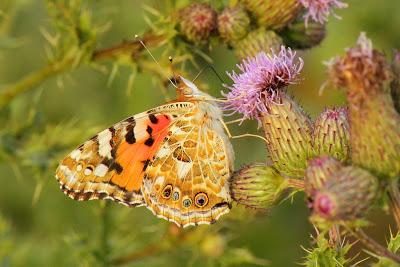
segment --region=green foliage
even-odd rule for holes
[[[73,57],[74,62],[73,65],[78,65],[81,60],[90,60],[97,39],[98,33],[105,29],[93,24],[92,13],[90,9],[85,7],[86,4],[81,0],[51,0],[47,1],[48,9],[54,29],[54,34],[52,35],[46,32],[44,34],[50,45],[54,47],[54,54],[50,57],[54,60],[65,60]]]
[[[395,235],[391,234],[390,239],[387,246],[388,250],[389,250],[394,253],[396,253],[399,251],[400,245],[400,233],[398,233]],[[374,267],[395,267],[399,266],[399,264],[389,259],[384,257],[376,256],[378,258],[378,262],[371,266]]]
[[[12,251],[13,247],[13,243],[11,237],[11,228],[9,222],[3,217],[1,213],[0,214],[0,266],[4,267],[9,266],[10,266],[10,254]]]
[[[346,256],[350,249],[352,245],[346,243],[340,244],[337,246],[331,245],[327,239],[321,234],[316,237],[315,241],[315,247],[306,251],[308,254],[303,264],[304,266],[311,267],[338,267],[347,266],[348,260]]]

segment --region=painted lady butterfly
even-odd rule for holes
[[[228,180],[233,170],[234,156],[232,146],[224,130],[221,111],[214,98],[198,89],[192,82],[180,77],[182,85],[177,88],[180,97],[176,100],[126,119],[101,132],[70,153],[60,164],[56,171],[56,176],[62,191],[74,200],[110,199],[128,206],[146,206],[158,217],[174,222],[179,226],[184,226],[213,223],[222,215],[230,211],[231,201]]]

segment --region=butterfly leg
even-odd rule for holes
[[[231,133],[225,122],[221,119],[220,120],[220,121],[224,128],[227,133],[228,137],[231,139],[235,139],[245,137],[256,137],[261,139],[265,141],[264,142],[268,143],[267,139],[259,135],[251,134],[248,133],[240,135],[234,136]]]

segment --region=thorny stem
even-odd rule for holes
[[[370,250],[375,253],[379,255],[390,259],[396,262],[396,263],[400,263],[400,256],[395,254],[390,251],[385,247],[376,242],[376,241],[367,235],[362,229],[358,228],[354,230],[348,227],[348,230],[358,239]]]
[[[69,58],[61,61],[52,62],[48,65],[41,69],[33,72],[29,74],[17,82],[1,91],[0,94],[0,109],[6,105],[13,99],[18,95],[35,87],[42,83],[46,79],[59,73],[65,70],[73,64],[73,58]]]
[[[10,102],[17,96],[22,93],[31,90],[39,85],[49,78],[65,71],[73,67],[76,63],[75,58],[69,57],[59,61],[51,62],[46,66],[39,70],[34,71],[13,84],[0,91],[0,109],[7,105]],[[91,60],[93,61],[97,61],[114,58],[121,54],[129,53],[134,60],[143,48],[138,40],[134,40],[132,41],[123,41],[123,42],[110,47],[94,51]],[[166,42],[165,38],[161,35],[151,34],[153,33],[148,33],[143,36],[142,41],[149,47],[156,47],[162,45]]]
[[[400,194],[398,186],[399,186],[398,181],[398,179],[392,179],[389,183],[388,188],[388,192],[390,203],[391,208],[397,225],[398,230],[400,230]]]
[[[139,40],[135,39],[130,41],[124,41],[121,43],[106,48],[95,50],[92,56],[92,60],[95,61],[106,59],[114,58],[121,54],[125,54],[130,53],[133,58],[142,50],[144,49]],[[162,45],[166,42],[165,37],[162,35],[151,34],[150,32],[145,34],[141,40],[145,43],[146,46],[150,47],[154,47]]]

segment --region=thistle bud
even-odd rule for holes
[[[260,52],[264,52],[268,53],[272,50],[274,51],[278,51],[282,43],[282,39],[273,31],[268,31],[264,28],[260,28],[251,32],[243,39],[233,44],[235,49],[235,54],[239,59],[243,59],[257,55]]]
[[[343,166],[341,162],[336,159],[332,157],[326,156],[317,157],[312,159],[308,161],[308,165],[305,174],[305,192],[311,201],[312,201],[316,192],[324,186],[326,182],[334,176]]]
[[[324,186],[316,192],[313,207],[313,214],[331,221],[347,221],[357,219],[365,215],[365,214],[375,201],[377,197],[379,184],[377,178],[367,171],[357,167],[351,166],[341,168],[336,174],[329,177]]]
[[[310,118],[298,104],[290,97],[281,92],[273,103],[272,101],[268,106],[268,113],[262,115],[262,124],[267,142],[269,156],[277,170],[288,176],[297,178],[304,177],[304,173],[308,159],[313,157],[315,153],[312,146],[312,127]]]
[[[302,18],[298,17],[298,18],[287,26],[280,34],[285,44],[295,49],[308,49],[316,46],[320,44],[326,35],[326,28],[325,24],[321,24],[317,22],[312,21],[306,26]]]
[[[230,183],[232,198],[237,202],[249,208],[266,209],[276,204],[280,199],[287,184],[285,179],[280,175],[276,169],[271,166],[260,164],[253,164],[244,167],[233,174]]]
[[[350,138],[349,134],[350,128],[347,115],[347,108],[334,108],[332,109],[327,109],[322,113],[320,115],[315,122],[314,126],[313,139],[314,147],[318,155],[329,155],[334,157],[339,160],[344,162],[348,160],[350,155],[350,145],[349,147]]]
[[[240,5],[235,7],[228,7],[223,10],[218,16],[217,20],[218,26],[218,31],[221,37],[224,41],[228,43],[241,39],[245,37],[249,30],[250,23],[250,19],[246,11]]]
[[[391,95],[393,99],[394,105],[398,113],[400,113],[400,51],[395,51],[392,63],[392,70],[394,78],[392,82],[391,83]]]
[[[351,156],[354,163],[370,171],[379,177],[386,178],[393,178],[398,176],[400,172],[400,114],[395,110],[392,99],[389,92],[390,68],[383,54],[372,48],[371,41],[366,38],[364,33],[360,37],[356,46],[347,50],[346,55],[340,58],[336,58],[330,65],[330,74],[334,83],[339,86],[347,88],[347,98],[349,105],[349,119],[351,123],[350,132]]]
[[[301,3],[297,0],[244,0],[245,5],[248,10],[253,14],[257,21],[259,25],[267,28],[276,30],[281,29],[297,17],[297,16],[301,10]]]
[[[207,4],[203,3],[193,3],[180,10],[180,31],[183,36],[189,41],[194,43],[198,45],[207,43],[208,40],[212,32],[216,29],[217,21],[217,14],[211,6]]]

